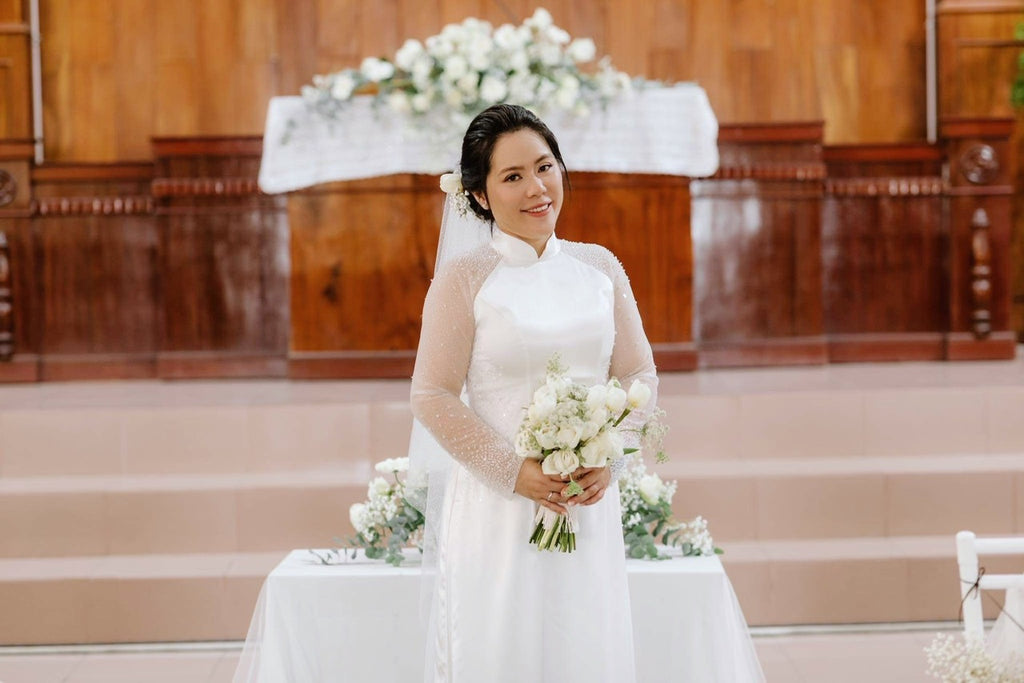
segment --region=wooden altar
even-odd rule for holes
[[[409,377],[422,301],[431,276],[442,197],[433,176],[404,175],[325,185],[284,196],[262,195],[255,181],[262,144],[259,137],[156,138],[152,163],[32,165],[29,144],[0,144],[0,164],[15,182],[11,201],[1,208],[0,283],[0,339],[11,339],[0,373],[2,381],[162,377]],[[630,274],[660,369],[881,360],[1006,358],[1011,356],[1009,241],[1013,195],[1012,121],[1007,119],[947,119],[938,143],[824,146],[821,122],[720,127],[721,168],[709,180],[657,175],[574,174],[559,236],[603,243],[618,254]]]

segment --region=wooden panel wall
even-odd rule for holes
[[[294,94],[318,72],[356,65],[365,55],[392,54],[407,37],[426,38],[447,24],[473,15],[497,23],[522,21],[537,5],[531,0],[94,0],[41,0],[47,158],[59,161],[111,161],[148,159],[150,136],[239,135],[262,133],[267,101],[271,95]],[[923,1],[860,0],[602,0],[546,2],[557,23],[574,35],[593,37],[601,54],[609,54],[620,69],[652,78],[701,82],[722,122],[763,122],[825,119],[825,142],[872,142],[921,139],[924,135],[924,5]]]
[[[830,360],[938,360],[944,358],[944,332],[947,328],[945,253],[947,247],[943,223],[943,157],[939,147],[923,144],[831,147],[823,151],[829,178],[826,182],[822,232],[822,258],[825,320]]]
[[[712,180],[693,181],[692,231],[694,247],[694,333],[702,365],[715,366],[826,362],[827,355],[824,335],[821,289],[821,201],[825,168],[821,161],[822,128],[819,123],[771,126],[737,126],[720,130],[721,167]]]
[[[29,20],[22,0],[1,0],[0,5],[0,139],[29,139],[32,135],[30,85],[30,49]]]
[[[1024,41],[1015,40],[1015,27],[1024,20],[1024,0],[943,0],[938,7],[940,114],[951,117],[971,117],[1002,116],[1015,117],[1016,123],[1010,147],[1010,158],[1016,157],[1014,176],[1011,181],[1016,188],[1013,210],[1014,220],[1008,246],[1011,265],[1011,327],[1017,331],[1020,340],[1024,342],[1024,191],[1024,109],[1014,112],[1010,103],[1010,88],[1017,71],[1017,61],[1024,52]]]

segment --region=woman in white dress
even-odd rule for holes
[[[561,241],[554,235],[567,172],[552,132],[531,112],[515,105],[496,105],[474,118],[462,143],[461,172],[471,209],[490,227],[491,241],[441,267],[428,291],[411,393],[413,413],[455,460],[443,501],[426,680],[450,683],[508,682],[629,683],[635,680],[632,631],[616,475],[608,468],[581,470],[575,476],[585,491],[570,500],[563,480],[543,474],[538,461],[517,457],[512,444],[524,411],[543,379],[548,361],[556,352],[574,380],[592,385],[616,376],[626,387],[638,379],[656,391],[657,380],[652,355],[626,275],[617,259],[602,246]],[[563,513],[568,505],[577,505],[580,519],[575,552],[540,551],[529,542],[538,505]],[[465,388],[468,406],[459,398]],[[644,415],[629,418],[639,424]]]

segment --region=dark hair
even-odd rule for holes
[[[486,194],[486,181],[489,174],[493,150],[499,138],[503,135],[525,129],[531,130],[544,139],[562,171],[567,184],[568,173],[561,155],[557,141],[553,133],[534,113],[519,105],[509,104],[497,104],[486,109],[472,120],[463,139],[461,159],[460,163],[463,187],[469,193],[469,204],[475,214],[486,221],[493,221],[493,213],[480,205],[473,193]]]

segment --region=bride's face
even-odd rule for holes
[[[486,195],[476,197],[485,208],[489,208],[499,229],[528,243],[541,253],[548,239],[554,231],[563,199],[562,173],[558,163],[544,139],[531,129],[522,129],[501,136],[497,141],[492,152],[490,170],[486,182]]]

